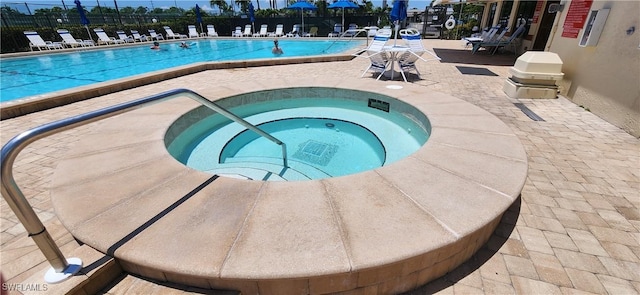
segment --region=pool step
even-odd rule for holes
[[[282,159],[267,157],[235,157],[231,158],[227,158],[225,162],[220,164],[215,168],[205,172],[226,176],[247,179],[259,180],[280,181],[290,181],[316,179],[330,177],[330,175],[315,167],[302,162],[289,159],[289,168],[284,169]]]

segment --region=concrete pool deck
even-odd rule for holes
[[[475,257],[441,278],[410,293],[419,294],[436,292],[458,294],[481,293],[569,293],[583,291],[594,293],[638,293],[640,282],[638,275],[640,250],[638,228],[639,143],[637,139],[562,98],[555,100],[511,100],[502,93],[502,84],[507,76],[507,66],[476,65],[474,56],[470,55],[466,63],[434,62],[420,65],[422,80],[414,81],[412,86],[449,94],[472,103],[492,113],[509,126],[524,145],[529,163],[528,176],[522,195],[500,221],[498,228]],[[314,64],[220,70],[200,73],[112,94],[50,110],[2,121],[2,143],[21,131],[58,119],[175,88],[189,88],[206,95],[209,90],[224,94],[229,85],[240,83],[247,91],[276,83],[311,83],[324,80],[328,76],[338,76],[345,83],[351,82],[364,90],[383,85],[404,85],[403,81],[379,81],[369,78],[357,78],[368,62],[364,58],[351,61]],[[93,130],[97,123],[37,141],[22,152],[15,165],[16,180],[65,253],[79,247],[66,230],[60,225],[50,203],[51,176],[59,162],[73,143]],[[3,200],[2,205],[2,273],[12,283],[19,283],[38,275],[39,266],[46,263]],[[161,292],[179,292],[170,287],[146,282],[130,275],[101,292],[113,294]],[[479,76],[461,75],[455,65],[487,68],[499,76]],[[522,102],[543,118],[544,122],[532,122],[512,102]],[[429,47],[458,49],[459,42],[431,41],[425,42]],[[210,87],[212,80],[220,87]]]

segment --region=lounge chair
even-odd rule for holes
[[[198,38],[199,36],[199,34],[197,30],[195,25],[188,25],[188,37],[191,38]]]
[[[268,34],[269,37],[282,37],[284,34],[284,28],[283,24],[277,24],[276,29],[274,32]]]
[[[328,37],[339,37],[342,33],[342,28],[343,30],[342,24],[336,23],[332,32],[328,34]]]
[[[462,42],[464,43],[465,48],[469,46],[474,42],[478,42],[487,41],[491,40],[499,29],[501,25],[497,25],[487,30],[484,30],[480,35],[480,36],[473,37],[468,37],[462,38]]]
[[[232,37],[242,37],[242,27],[238,26],[236,26],[234,31],[232,33]]]
[[[148,30],[150,37],[151,40],[156,40],[156,41],[160,40],[164,40],[164,38],[162,34],[160,34],[156,33],[156,31],[152,29],[150,29]]]
[[[140,35],[140,33],[136,30],[130,30],[131,34],[131,36],[135,42],[143,42],[151,40],[145,35]]]
[[[488,48],[493,48],[492,55],[501,47],[505,47],[511,45],[512,45],[514,50],[514,55],[517,50],[516,48],[515,39],[525,31],[525,25],[520,25],[516,30],[509,38],[503,40],[504,30],[500,37],[494,40],[486,42],[473,42],[472,45],[473,45],[472,52],[473,53],[477,52],[481,47]]]
[[[218,34],[215,29],[214,25],[207,25],[207,36],[212,37],[218,37]]]
[[[302,25],[300,24],[294,24],[291,31],[285,35],[288,37],[293,37],[300,36],[303,34],[302,31]]]
[[[169,39],[178,39],[185,38],[189,37],[187,35],[179,34],[175,34],[169,26],[165,26],[163,27],[166,33],[166,38]]]
[[[122,40],[119,40],[113,37],[108,36],[104,30],[100,28],[95,28],[94,31],[98,37],[98,45],[104,44],[108,45],[113,44],[122,44],[126,43]]]
[[[309,32],[304,34],[304,37],[315,37],[317,36],[318,28],[319,27],[313,26],[315,27],[311,27]]]
[[[133,38],[130,36],[126,35],[126,34],[124,31],[120,30],[118,31],[116,31],[118,38],[126,43],[133,43],[135,42]]]
[[[350,24],[348,29],[342,34],[342,37],[354,37],[357,33],[358,26],[355,24]]]
[[[96,44],[91,40],[87,40],[77,39],[72,36],[68,30],[64,29],[58,29],[57,32],[62,38],[63,40],[63,45],[71,48],[80,47],[93,46]]]
[[[372,71],[376,74],[378,74],[376,80],[379,80],[386,70],[391,61],[388,56],[384,50],[384,47],[391,35],[390,33],[388,34],[379,34],[375,36],[369,46],[366,50],[367,54],[366,56],[360,55],[355,56],[360,57],[368,58],[370,61],[370,65],[363,72],[361,76],[362,78],[367,72]]]
[[[37,48],[38,50],[42,50],[43,48],[48,50],[57,49],[63,49],[63,44],[59,42],[46,41],[42,39],[42,38],[37,32],[33,31],[24,31],[25,36],[29,39],[30,43],[30,47],[33,52],[33,48]]]
[[[243,37],[251,37],[252,35],[252,25],[250,24],[246,24],[244,30],[242,34]]]
[[[268,25],[266,24],[262,24],[260,28],[259,32],[254,33],[253,36],[254,37],[266,37],[268,34]]]

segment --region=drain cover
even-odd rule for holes
[[[301,144],[300,144],[298,149],[293,155],[293,157],[309,163],[325,166],[331,159],[335,154],[339,146],[330,144],[312,140],[309,140]]]

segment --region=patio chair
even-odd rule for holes
[[[368,72],[372,70],[375,74],[380,73],[375,80],[379,80],[384,73],[391,62],[389,57],[384,50],[384,47],[391,35],[389,34],[382,35],[376,35],[373,39],[369,46],[366,50],[367,54],[366,56],[356,55],[358,57],[362,57],[370,59],[370,64],[362,73],[361,78]]]
[[[319,27],[313,26],[315,27],[311,27],[309,32],[304,34],[304,37],[315,37],[317,36],[318,28]]]
[[[302,25],[300,24],[294,24],[291,31],[285,35],[288,37],[292,37],[301,36],[302,34]]]
[[[156,41],[160,40],[164,40],[164,38],[162,34],[160,34],[156,33],[156,31],[152,29],[150,29],[148,30],[150,37],[151,40],[156,40]]]
[[[33,52],[33,48],[37,48],[38,50],[42,50],[43,48],[48,50],[57,49],[63,49],[63,44],[59,42],[46,41],[42,39],[42,38],[37,32],[33,31],[24,31],[24,35],[29,39],[30,43],[30,47]]]
[[[342,33],[342,24],[336,23],[332,32],[328,34],[328,37],[339,37]]]
[[[134,39],[130,36],[126,35],[126,34],[124,31],[120,30],[115,32],[118,37],[120,41],[121,40],[125,42],[126,43],[134,43]]]
[[[242,34],[243,37],[251,37],[252,35],[252,26],[251,24],[247,24],[246,26],[245,24],[244,30]]]
[[[130,30],[131,34],[131,36],[135,42],[145,42],[151,40],[145,35],[140,35],[140,33],[136,30]]]
[[[397,62],[404,81],[407,82],[406,73],[413,70],[420,79],[420,74],[415,63],[420,60],[427,62],[431,60],[440,60],[440,58],[434,53],[424,48],[420,32],[415,29],[404,29],[399,32],[406,45],[409,49],[401,54],[397,59]],[[433,57],[428,59],[422,57],[424,53],[427,53]]]
[[[474,42],[478,42],[487,41],[491,40],[499,29],[501,25],[497,25],[487,30],[485,30],[479,35],[481,36],[473,37],[468,37],[462,38],[462,42],[464,43],[465,48],[469,46]]]
[[[188,25],[188,37],[191,38],[195,38],[199,37],[199,34],[197,30],[195,25]]]
[[[232,33],[232,37],[242,37],[242,27],[238,26],[236,26],[234,31]]]
[[[164,26],[164,31],[165,29],[167,39],[178,39],[185,38],[189,37],[187,35],[179,34],[175,34],[169,26]]]
[[[266,24],[262,24],[260,28],[259,32],[254,33],[253,36],[254,37],[266,37],[268,33],[267,31],[268,29],[268,25]]]
[[[514,50],[514,55],[516,52],[515,39],[525,31],[525,25],[520,25],[516,30],[509,38],[503,39],[504,34],[506,30],[502,32],[500,36],[494,40],[486,42],[472,42],[473,46],[472,51],[473,54],[477,52],[481,48],[492,48],[492,56],[500,47],[504,47],[512,45]]]
[[[282,37],[284,34],[284,28],[283,24],[277,24],[276,29],[274,32],[268,34],[269,37]]]
[[[80,47],[93,46],[96,44],[91,40],[86,40],[78,39],[74,38],[68,30],[64,29],[58,29],[57,32],[62,38],[63,40],[63,45],[64,45],[71,48]]]
[[[214,25],[207,25],[207,36],[212,37],[218,37],[218,34],[215,29]]]
[[[94,31],[98,37],[98,45],[104,44],[108,45],[113,44],[122,44],[126,43],[122,40],[119,40],[113,37],[108,36],[104,30],[100,28],[95,28]]]

